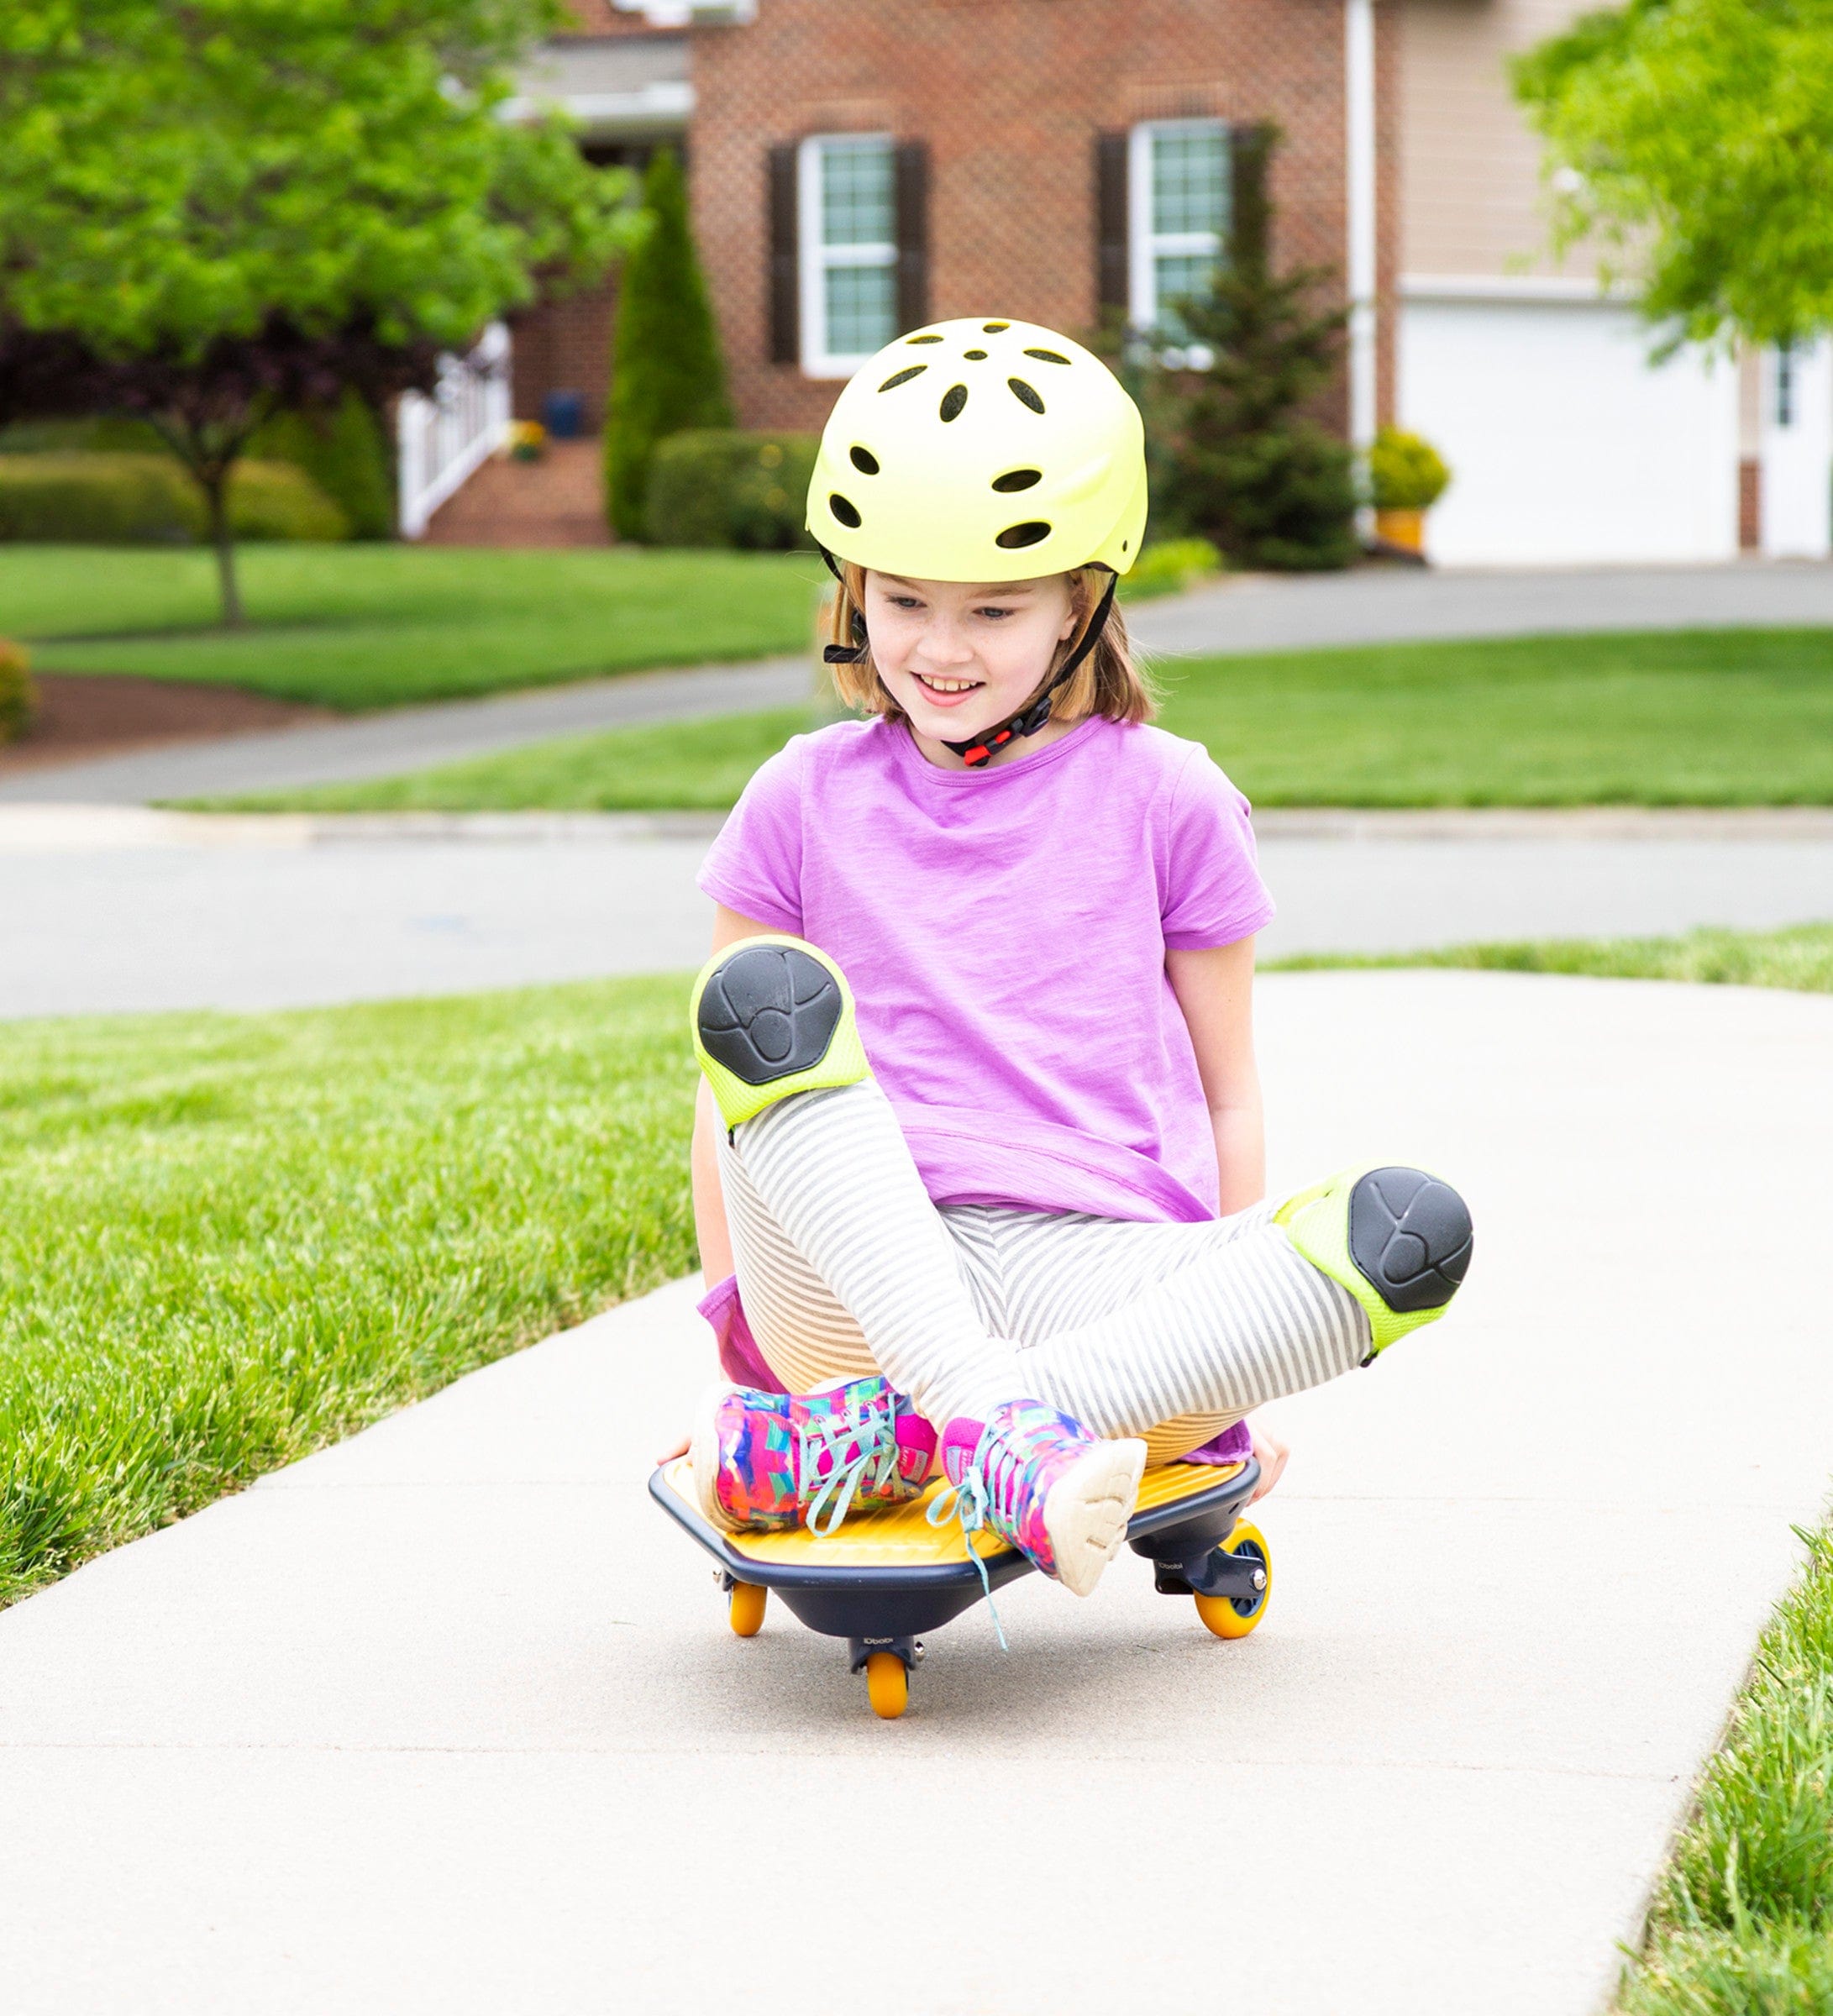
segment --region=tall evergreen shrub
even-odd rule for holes
[[[685,181],[674,150],[663,146],[652,157],[643,183],[643,205],[650,220],[647,234],[625,260],[615,326],[605,451],[608,518],[619,538],[640,540],[646,536],[644,505],[651,461],[658,441],[686,428],[730,427],[733,418],[717,336],[691,234]]]
[[[1155,532],[1179,531],[1209,538],[1238,566],[1274,570],[1345,567],[1354,558],[1357,498],[1351,450],[1303,412],[1336,370],[1347,311],[1317,309],[1314,299],[1329,276],[1312,269],[1274,276],[1257,235],[1217,276],[1209,296],[1180,304],[1178,342],[1209,360],[1202,370],[1158,368],[1149,410],[1169,423],[1157,478]]]

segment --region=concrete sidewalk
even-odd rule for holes
[[[1296,1449],[1287,1483],[1258,1513],[1276,1557],[1273,1611],[1252,1640],[1221,1645],[1127,1556],[1085,1604],[1032,1578],[1001,1598],[1009,1656],[979,1609],[935,1635],[904,1722],[874,1722],[838,1650],[775,1611],[757,1641],[732,1639],[702,1557],[644,1501],[646,1470],[708,1372],[710,1347],[680,1284],[467,1379],[429,1403],[88,1569],[0,1619],[0,1926],[8,2016],[301,2016],[614,2010],[780,2016],[893,2000],[954,2016],[1105,2016],[1168,2004],[1302,2016],[1583,2016],[1599,2008],[1769,1607],[1788,1581],[1833,1462],[1833,1372],[1820,1279],[1833,1099],[1833,1000],[1493,974],[1280,976],[1263,984],[1261,1017],[1277,1184],[1371,1150],[1438,1165],[1468,1189],[1478,1219],[1478,1264],[1453,1319],[1281,1415]]]

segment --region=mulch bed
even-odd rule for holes
[[[107,755],[161,743],[253,732],[341,718],[328,709],[291,703],[229,687],[123,675],[77,675],[45,673],[33,675],[39,706],[24,738],[0,747],[0,774]]]

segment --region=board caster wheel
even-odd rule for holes
[[[1270,1551],[1263,1535],[1253,1524],[1244,1521],[1237,1525],[1218,1551],[1253,1564],[1263,1578],[1259,1588],[1250,1595],[1195,1595],[1194,1599],[1200,1620],[1211,1633],[1226,1641],[1243,1638],[1257,1628],[1265,1614],[1272,1590]]]
[[[769,1592],[764,1586],[736,1581],[732,1583],[729,1601],[729,1620],[733,1634],[748,1639],[758,1634],[764,1620]]]
[[[868,1656],[864,1667],[869,1701],[874,1714],[881,1719],[897,1719],[904,1714],[908,1704],[909,1673],[903,1660],[895,1651],[876,1651]]]

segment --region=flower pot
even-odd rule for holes
[[[1383,542],[1415,554],[1423,553],[1425,511],[1419,508],[1381,507],[1375,512],[1375,529],[1378,538]]]

